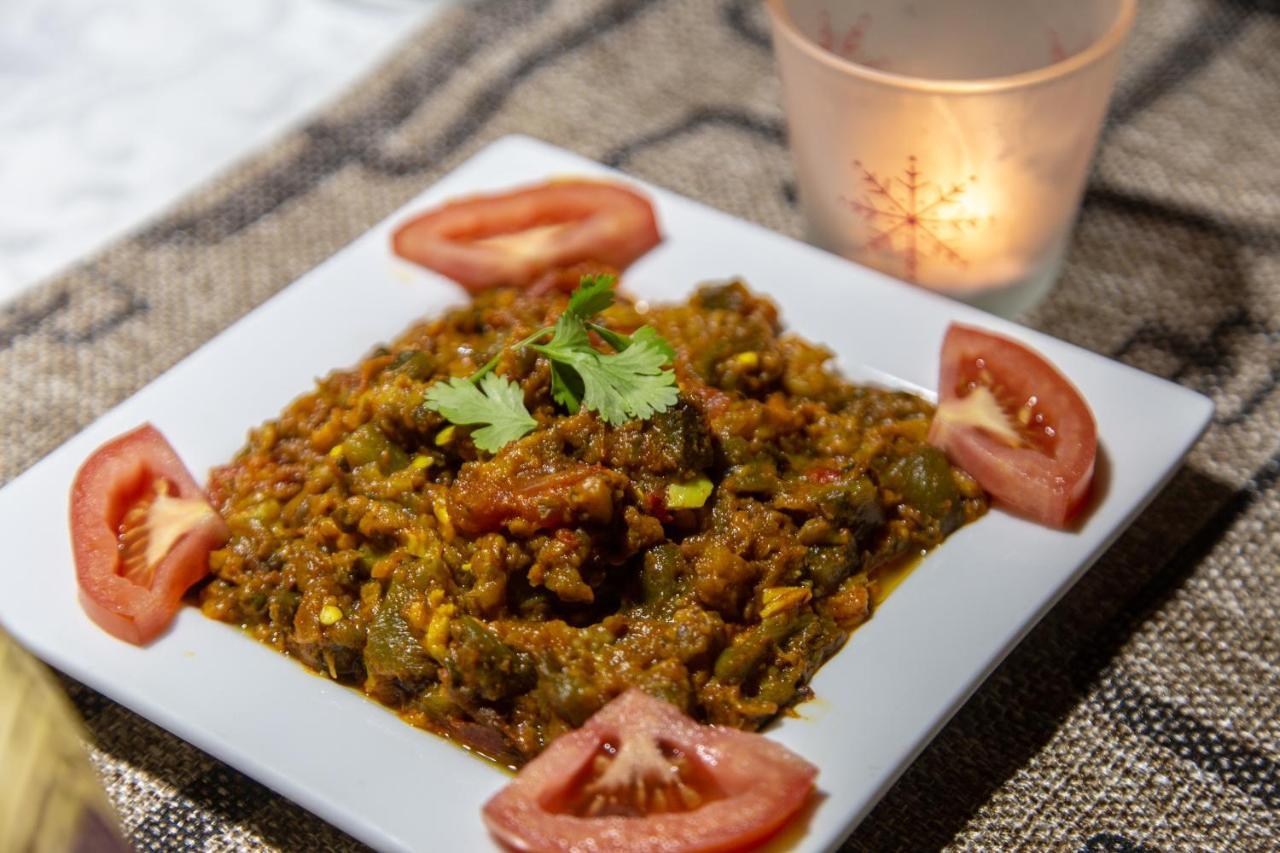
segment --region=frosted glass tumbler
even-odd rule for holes
[[[1116,74],[1121,46],[1135,16],[1134,0],[767,0],[788,120],[800,200],[815,242],[852,260],[1008,316],[1031,306],[1047,293],[1059,271]]]

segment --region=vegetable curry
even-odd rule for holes
[[[556,321],[566,308],[566,296],[500,289],[417,326],[352,369],[333,373],[250,436],[236,460],[211,472],[210,496],[232,531],[226,546],[210,555],[213,578],[197,594],[206,615],[235,624],[330,677],[360,688],[413,722],[512,766],[522,764],[631,685],[666,699],[703,721],[753,730],[806,696],[814,672],[871,614],[879,576],[934,545],[987,508],[981,488],[926,442],[933,407],[912,394],[850,384],[829,369],[830,352],[782,330],[775,306],[737,282],[703,287],[686,303],[667,306],[619,303],[598,314],[591,346],[649,324],[674,351],[675,403],[645,418],[611,424],[587,406],[568,414],[555,391],[555,364],[535,349],[509,346]],[[496,357],[491,374],[516,385],[536,426],[492,452],[478,448],[469,426],[452,423],[428,399],[429,389],[475,373]]]

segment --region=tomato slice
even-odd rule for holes
[[[593,262],[621,270],[661,240],[651,203],[639,193],[616,184],[584,180],[550,182],[495,195],[476,196],[444,204],[401,225],[392,236],[393,251],[398,255],[451,278],[473,293],[496,286],[528,286],[555,269]]]
[[[953,323],[947,331],[942,347],[938,403],[928,440],[943,450],[954,463],[970,473],[986,491],[1013,511],[1050,526],[1064,527],[1082,507],[1092,483],[1097,449],[1096,421],[1082,395],[1050,362],[1021,343],[975,328]]]
[[[505,844],[524,851],[608,850],[613,851],[736,851],[760,843],[786,824],[805,805],[818,769],[779,744],[758,734],[698,724],[668,703],[632,688],[599,711],[581,728],[557,739],[484,806],[483,817],[490,831]]]
[[[228,531],[224,521],[212,507],[167,440],[151,424],[145,424],[100,446],[79,469],[73,483],[70,501],[71,537],[82,606],[92,619],[111,634],[134,644],[145,644],[163,631],[176,613],[186,590],[208,572],[208,553],[226,540]]]

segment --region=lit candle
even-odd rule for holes
[[[1089,0],[1076,4],[1028,4],[1019,0],[920,0],[910,5],[891,0],[769,0],[801,199],[815,242],[853,259],[914,283],[1011,313],[1037,300],[1052,284],[1064,254],[1115,74],[1118,48],[1132,19],[1135,0]]]

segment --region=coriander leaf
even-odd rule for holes
[[[553,328],[553,337],[540,347],[554,351],[587,350],[592,349],[584,322],[576,315],[566,311],[557,320]],[[541,351],[539,346],[535,345],[533,349]]]
[[[625,350],[631,343],[631,337],[624,334],[616,332],[601,325],[594,323],[588,323],[587,325],[590,330],[595,332],[607,343],[617,351]]]
[[[603,354],[591,349],[552,350],[548,347],[533,347],[550,359],[571,366],[582,380],[583,390],[582,405],[600,414],[604,421],[617,425],[633,418],[645,419],[675,404],[678,396],[674,372],[662,369],[668,357],[651,341],[636,341],[621,353]]]
[[[631,337],[633,343],[647,343],[651,344],[666,357],[667,361],[673,361],[677,355],[674,349],[652,326],[645,325],[636,330]]]
[[[530,348],[546,356],[550,362],[551,372],[551,391],[553,399],[564,407],[572,414],[576,414],[580,407],[583,393],[583,382],[566,358],[556,355],[578,351],[593,351],[583,323],[575,316],[566,312],[557,319],[552,338],[543,345],[532,344]]]
[[[553,399],[567,409],[570,414],[576,414],[580,408],[584,389],[582,380],[578,374],[566,364],[551,360],[552,393]]]
[[[566,359],[554,355],[578,351],[593,352],[582,317],[567,309],[557,320],[553,328],[553,337],[542,346],[532,344],[531,348],[547,356],[551,363],[552,393],[553,399],[562,405],[571,413],[575,413],[580,409],[583,393],[583,381]],[[583,292],[581,288],[574,295]]]
[[[654,328],[646,325],[639,328],[630,336],[622,334],[595,323],[587,323],[588,328],[595,332],[615,349],[620,352],[624,350],[637,340],[644,340],[652,343],[667,356],[669,360],[674,360],[676,354],[674,350],[666,340],[662,338]]]
[[[605,310],[614,303],[614,289],[617,277],[607,274],[599,275],[584,275],[570,298],[566,312],[583,321]]]
[[[457,377],[433,384],[426,394],[425,407],[439,412],[452,423],[462,425],[484,425],[471,434],[476,447],[494,453],[508,443],[521,437],[536,428],[537,424],[524,405],[523,392],[519,385],[494,373],[487,373],[476,383]]]

